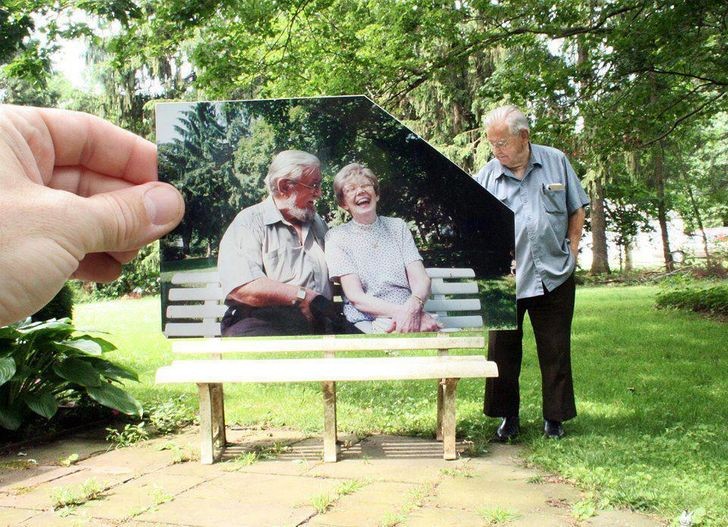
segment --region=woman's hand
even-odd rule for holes
[[[399,333],[408,333],[421,331],[421,324],[423,312],[423,306],[420,300],[419,300],[412,295],[396,312],[393,318],[394,326],[393,331]]]
[[[443,324],[439,322],[430,314],[425,312],[422,316],[419,331],[424,332],[435,332],[440,330],[443,328]]]

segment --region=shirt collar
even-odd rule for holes
[[[530,172],[533,167],[539,167],[543,166],[542,159],[542,154],[537,146],[529,142],[530,155],[526,171],[524,177]],[[496,177],[496,179],[502,178],[504,176],[508,176],[517,179],[511,170],[504,166],[495,157],[494,159],[500,169],[499,173]]]
[[[272,225],[279,222],[282,222],[286,224],[289,224],[282,215],[275,203],[272,196],[269,195],[263,202],[263,221],[265,225]]]

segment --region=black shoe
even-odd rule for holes
[[[559,421],[544,419],[544,436],[548,439],[559,439],[564,436],[564,431],[562,423]]]
[[[499,442],[507,442],[514,439],[518,436],[520,429],[518,416],[511,416],[509,417],[504,417],[496,432],[495,438],[494,439]]]

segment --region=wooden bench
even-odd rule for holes
[[[324,462],[337,462],[336,382],[434,379],[438,381],[436,438],[443,441],[444,459],[457,458],[455,431],[455,397],[457,382],[462,378],[483,378],[497,375],[497,365],[486,360],[482,352],[485,342],[482,336],[453,336],[444,332],[434,336],[405,338],[324,336],[316,338],[284,339],[219,338],[219,319],[224,311],[220,304],[221,291],[215,273],[207,273],[188,273],[173,277],[173,283],[192,286],[169,290],[169,300],[199,302],[191,306],[169,305],[167,311],[168,318],[184,318],[185,322],[167,322],[164,334],[199,338],[176,339],[171,343],[174,354],[194,355],[209,354],[213,359],[177,360],[157,371],[156,383],[197,383],[199,391],[200,405],[201,462],[207,464],[219,459],[226,444],[225,431],[223,384],[233,382],[321,382],[324,404]],[[463,274],[463,270],[428,270],[433,278],[433,297],[425,304],[428,311],[438,312],[443,323],[451,329],[483,326],[479,314],[460,314],[464,311],[477,311],[481,305],[477,299],[450,298],[450,295],[477,294],[477,283],[448,283],[446,279]],[[415,350],[437,350],[437,355],[396,357],[336,357],[337,353],[384,350],[393,351]],[[221,359],[231,354],[262,353],[300,353],[320,352],[323,356],[311,358]],[[467,356],[449,355],[451,349],[478,349],[480,354]]]

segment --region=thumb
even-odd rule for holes
[[[184,212],[184,202],[180,193],[168,183],[153,182],[95,195],[85,200],[90,217],[83,227],[86,235],[86,253],[124,251],[137,249],[157,239],[172,230],[182,219]]]

